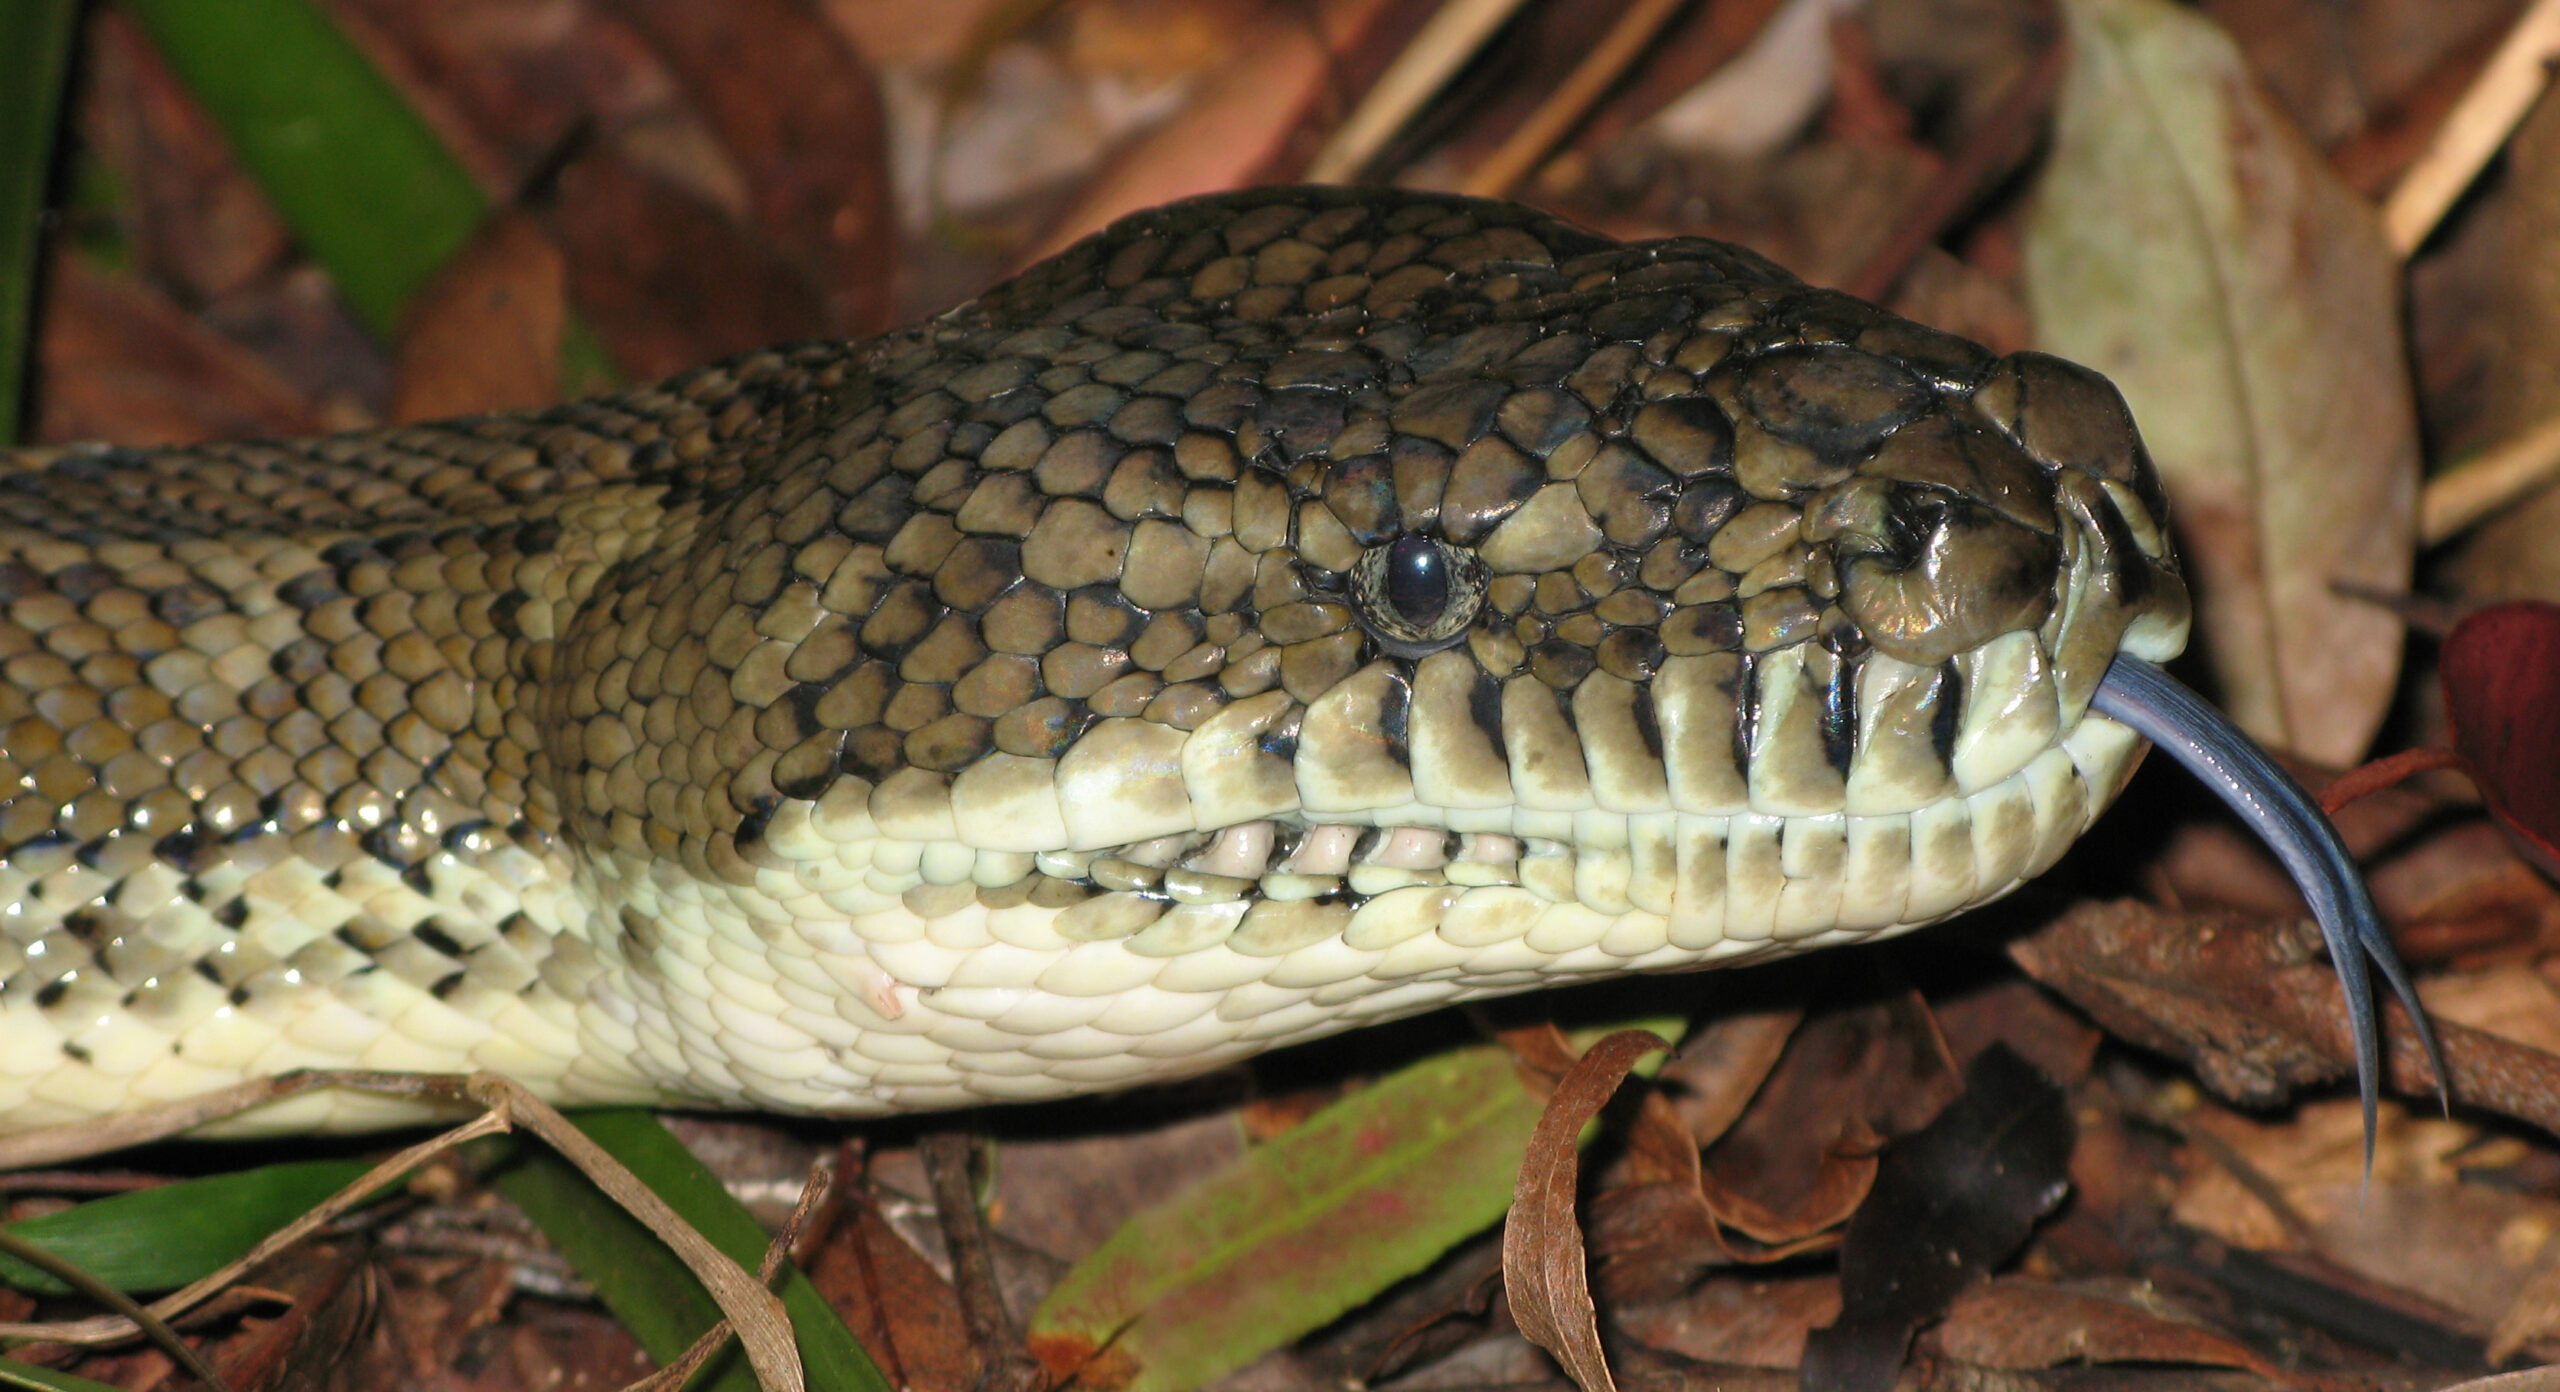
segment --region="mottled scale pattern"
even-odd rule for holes
[[[1574,979],[1745,961],[1924,924],[2002,894],[2058,857],[2120,788],[2140,745],[2087,704],[2114,654],[2174,655],[2189,621],[2154,479],[2120,398],[2099,376],[2035,353],[1998,357],[1703,239],[1618,244],[1516,206],[1437,196],[1287,188],[1198,200],[1134,216],[935,321],[883,338],[752,353],[627,395],[540,411],[313,440],[156,450],[74,447],[0,454],[0,1127],[61,1123],[300,1067],[506,1071],[551,1097],[860,1114],[1072,1094],[1170,1078],[1373,1020]],[[383,1105],[329,1094],[265,1115],[264,1125],[365,1125]]]

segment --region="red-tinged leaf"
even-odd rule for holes
[[[893,316],[897,238],[889,187],[884,110],[871,70],[838,30],[802,0],[727,0],[720,4],[674,4],[619,0],[608,9],[643,35],[703,113],[745,176],[756,219],[776,244],[808,273],[820,292],[829,331],[860,337],[887,329]]]
[[[2468,760],[2485,797],[2519,851],[2547,875],[2560,880],[2560,606],[2531,600],[2494,606],[2466,618],[2444,642],[2441,675],[2455,747]]]
[[[560,397],[560,342],[566,322],[565,268],[559,252],[527,215],[506,210],[493,215],[455,257],[421,288],[404,313],[390,419],[398,423],[550,405]]]
[[[1623,1030],[1597,1041],[1560,1079],[1531,1138],[1519,1171],[1503,1242],[1504,1280],[1513,1318],[1524,1335],[1550,1353],[1585,1392],[1613,1392],[1614,1387],[1600,1343],[1584,1260],[1584,1247],[1575,1208],[1580,1170],[1579,1137],[1643,1056],[1670,1048],[1666,1041],[1644,1030]]]
[[[1842,1315],[1835,1324],[1808,1337],[1803,1385],[1849,1392],[1892,1387],[1914,1331],[1944,1315],[1957,1296],[2009,1257],[2065,1195],[2074,1128],[2064,1092],[2004,1045],[1993,1044],[1965,1072],[1966,1093],[1934,1121],[1889,1150],[1866,1201],[1851,1221],[1841,1252]]]
[[[1427,1060],[1357,1093],[1130,1220],[1055,1286],[1032,1320],[1031,1347],[1055,1380],[1088,1388],[1167,1389],[1202,1385],[1354,1307],[1492,1223],[1502,1212],[1540,1107],[1506,1049],[1481,1046]]]
[[[192,442],[208,438],[273,436],[317,433],[322,421],[307,401],[254,354],[199,324],[167,299],[137,281],[104,273],[76,254],[61,254],[53,262],[38,343],[38,369],[42,385],[35,435],[43,441],[98,439],[134,446]]]
[[[823,333],[825,324],[809,281],[765,242],[739,228],[717,208],[649,175],[611,151],[598,151],[563,172],[552,228],[568,259],[571,298],[625,373],[638,380],[668,376],[712,358]]]
[[[861,1184],[838,1182],[817,1219],[822,1228],[802,1245],[800,1258],[814,1287],[846,1321],[865,1350],[871,1351],[893,1386],[918,1392],[969,1392],[977,1380],[977,1355],[971,1347],[959,1301],[950,1283],[899,1234]]]

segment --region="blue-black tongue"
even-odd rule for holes
[[[2366,965],[2368,956],[2407,1010],[2436,1079],[2439,1097],[2450,1110],[2448,1077],[2437,1038],[2359,872],[2318,802],[2228,717],[2159,667],[2141,659],[2119,654],[2114,660],[2091,702],[2095,711],[2130,727],[2192,771],[2258,834],[2286,868],[2316,916],[2345,995],[2363,1110],[2367,1174],[2373,1162],[2381,1070],[2379,1024]]]

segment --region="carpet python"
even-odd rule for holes
[[[2035,352],[2004,356],[1796,279],[1748,251],[1695,237],[1620,244],[1518,206],[1421,194],[1298,188],[1209,197],[1135,215],[933,321],[875,339],[759,351],[623,394],[534,411],[312,439],[152,449],[54,446],[0,454],[0,1130],[72,1121],[296,1069],[499,1070],[562,1102],[639,1102],[853,1115],[1063,1096],[1177,1078],[1300,1040],[1473,998],[1626,973],[1728,965],[1901,931],[1997,898],[2053,863],[2120,790],[2144,742],[2091,704],[2115,658],[2171,658],[2190,627],[2158,485],[2120,395],[2098,374]],[[321,1093],[264,1120],[278,1127],[372,1125],[387,1104]]]

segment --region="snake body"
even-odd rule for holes
[[[1131,217],[944,316],[884,338],[762,351],[624,395],[538,411],[292,442],[0,454],[0,1128],[65,1122],[303,1067],[506,1072],[551,1098],[866,1114],[1118,1089],[1449,1002],[1610,974],[1731,964],[1926,924],[2005,893],[2052,862],[2112,799],[2143,745],[2089,702],[2115,655],[2171,656],[2189,622],[2156,484],[2121,398],[2096,374],[2036,353],[1998,357],[1699,238],[1620,244],[1516,206],[1437,196],[1290,188],[1195,200]],[[270,1125],[364,1125],[384,1115],[323,1093]]]

